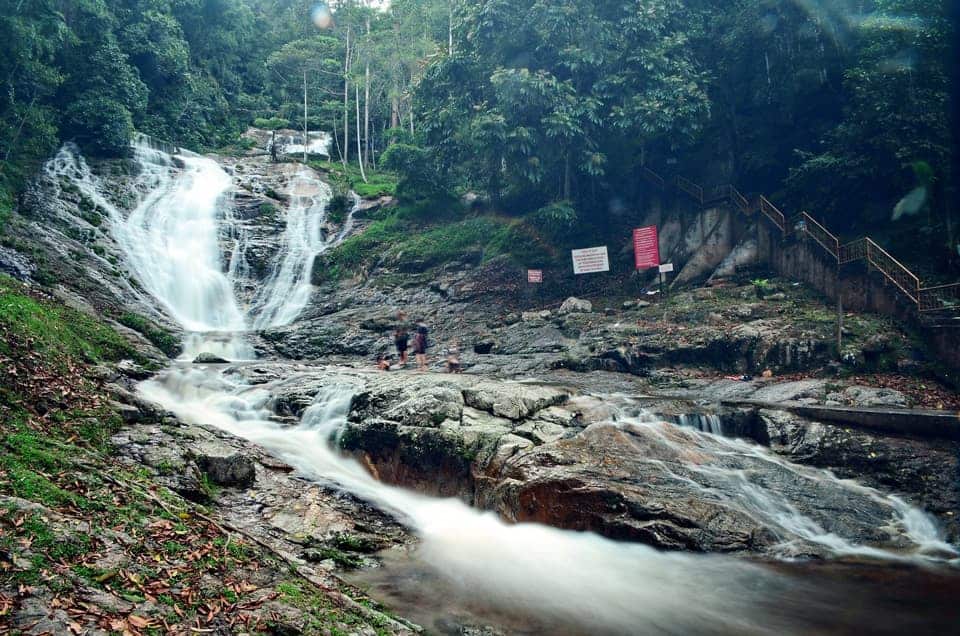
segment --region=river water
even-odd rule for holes
[[[506,524],[491,513],[474,510],[458,500],[432,498],[377,482],[360,464],[338,453],[335,445],[357,387],[347,382],[323,389],[295,427],[283,427],[270,417],[271,384],[251,386],[228,370],[190,365],[191,357],[204,350],[238,361],[254,358],[244,336],[248,329],[292,323],[310,300],[309,276],[315,256],[345,236],[324,237],[321,232],[331,191],[311,172],[302,169],[291,182],[283,243],[272,272],[248,312],[236,300],[235,268],[222,263],[224,237],[240,242],[244,235],[229,230],[231,177],[212,159],[191,155],[171,157],[142,140],[135,147],[142,198],[129,214],[112,205],[101,184],[74,150],[64,150],[47,169],[71,180],[109,212],[111,229],[131,269],[154,300],[188,332],[185,358],[140,387],[141,394],[190,422],[217,427],[262,446],[310,479],[334,485],[394,515],[420,539],[415,550],[384,553],[382,568],[351,576],[400,612],[440,633],[458,633],[462,624],[496,624],[509,633],[553,634],[830,633],[926,631],[955,625],[960,616],[948,600],[960,589],[948,563],[957,553],[943,541],[931,516],[899,500],[817,470],[792,465],[754,445],[689,430],[681,440],[663,434],[664,426],[625,404],[617,422],[605,426],[633,427],[653,443],[683,445],[710,460],[693,463],[683,473],[703,495],[739,508],[773,528],[786,547],[793,541],[814,542],[847,561],[829,561],[831,569],[791,562],[789,549],[779,565],[732,557],[660,552],[644,545],[615,542],[593,534],[563,531],[535,524]],[[863,545],[827,528],[829,520],[807,516],[777,490],[775,482],[750,475],[782,475],[866,501],[882,516],[864,523],[893,525],[903,540],[896,552]]]

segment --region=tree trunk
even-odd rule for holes
[[[344,131],[343,162],[345,168],[349,160],[349,82],[350,60],[351,51],[350,46],[350,40],[351,32],[348,26],[346,37],[346,45],[344,69]]]
[[[341,162],[344,162],[344,154],[342,149],[340,145],[338,132],[339,122],[334,121],[333,131],[336,149]]]
[[[571,173],[570,158],[569,151],[565,154],[563,192],[563,199],[569,201],[571,196]]]
[[[448,17],[448,55],[453,56],[453,0],[448,0],[448,10],[449,8]]]
[[[368,51],[365,67],[365,81],[364,104],[364,141],[365,153],[363,159],[364,163],[369,162],[370,156],[369,121],[370,76],[369,52]],[[370,21],[368,17],[366,22],[367,42],[369,47],[370,27]]]
[[[355,85],[356,128],[356,135],[358,158],[358,162],[362,178],[365,184],[368,182],[367,178],[365,174],[363,158],[361,149],[360,126],[360,116],[359,93],[359,86]]]

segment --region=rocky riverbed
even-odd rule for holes
[[[876,563],[950,561],[960,536],[960,448],[955,438],[874,431],[800,417],[782,404],[952,408],[957,395],[937,382],[920,343],[893,321],[865,315],[845,315],[841,361],[836,361],[835,314],[809,291],[785,280],[753,283],[732,273],[706,287],[678,287],[663,298],[630,279],[601,287],[582,285],[577,297],[525,288],[522,269],[505,259],[468,258],[431,267],[385,259],[369,271],[333,278],[313,274],[314,288],[293,284],[279,301],[309,291],[295,321],[266,319],[264,288],[276,289],[285,256],[292,253],[283,213],[320,195],[323,175],[258,156],[219,158],[230,179],[231,205],[213,242],[247,327],[243,332],[184,334],[172,308],[152,297],[112,226],[151,188],[127,162],[108,162],[91,169],[67,148],[31,189],[0,254],[0,267],[27,282],[44,283],[58,299],[108,320],[136,345],[140,360],[98,370],[98,382],[125,426],[111,438],[119,465],[148,477],[156,487],[214,511],[218,519],[330,588],[340,587],[335,572],[378,567],[402,552],[439,558],[441,573],[457,560],[439,547],[428,503],[454,500],[491,516],[463,517],[472,525],[492,517],[524,532],[547,526],[673,553],[724,553],[757,560],[854,558]],[[392,334],[399,310],[430,328],[430,372],[373,370],[374,357],[392,350]],[[320,240],[364,230],[364,216],[394,202],[380,198],[354,206],[356,218],[322,219]],[[459,349],[464,374],[440,374],[450,347]],[[497,621],[479,618],[455,626],[482,633]],[[374,614],[395,632],[412,627]],[[169,366],[184,342],[191,355]],[[617,544],[602,543],[604,555],[616,553]],[[624,625],[613,621],[604,629],[616,634]],[[161,162],[174,175],[183,166]],[[303,266],[316,249],[304,250]]]

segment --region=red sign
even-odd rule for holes
[[[635,257],[635,265],[637,270],[643,270],[660,266],[660,259],[657,230],[657,226],[648,226],[642,228],[634,229],[633,234],[633,238]]]
[[[543,271],[539,270],[530,269],[528,272],[528,283],[543,283]]]

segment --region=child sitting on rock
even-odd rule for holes
[[[459,342],[453,341],[447,350],[446,367],[448,373],[462,373],[463,369],[460,360]]]

